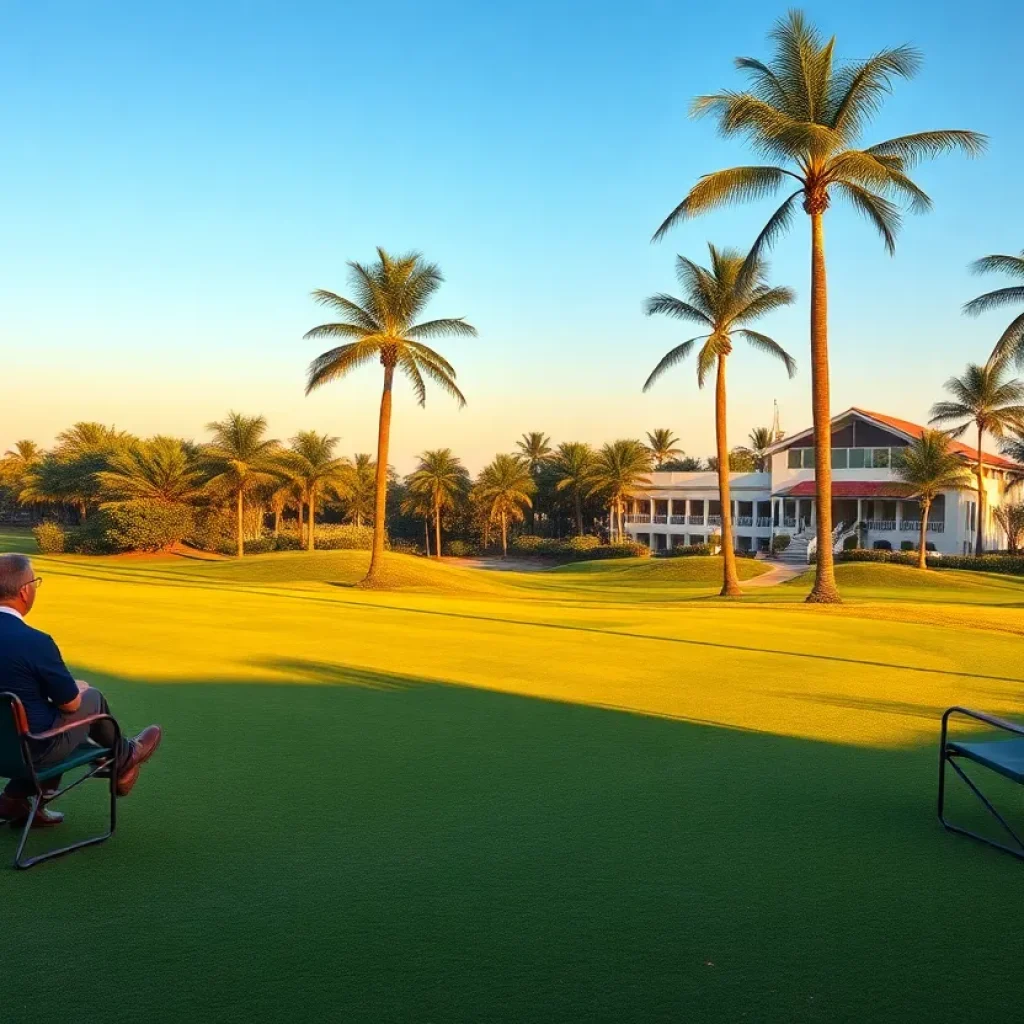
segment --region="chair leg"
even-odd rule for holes
[[[941,755],[939,798],[939,818],[944,828],[951,832],[964,835],[1024,860],[1024,842],[954,759],[944,748]],[[1013,840],[1016,846],[1012,847],[950,823],[944,818],[944,780],[946,761]]]
[[[103,834],[78,841],[67,846],[51,850],[33,857],[23,859],[22,855],[36,815],[43,805],[41,790],[32,796],[30,802],[30,811],[16,853],[14,863],[15,868],[24,870],[42,862],[56,858],[85,847],[102,843],[112,836],[116,827],[116,771],[111,771],[109,781],[109,829]],[[94,769],[79,782],[95,773]]]

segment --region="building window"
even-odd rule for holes
[[[802,449],[803,455],[803,468],[809,468],[813,469],[815,464],[815,449],[813,447]]]
[[[848,468],[848,458],[849,450],[841,448],[833,448],[831,451],[831,464],[833,469],[844,469]]]
[[[860,469],[865,468],[866,463],[869,461],[866,457],[870,455],[870,451],[860,448],[849,449],[849,460],[848,465],[850,469]]]
[[[802,449],[792,448],[788,450],[788,469],[796,469],[801,468],[802,462]]]
[[[888,448],[877,448],[872,450],[872,466],[875,468],[888,468],[890,464],[890,453]]]

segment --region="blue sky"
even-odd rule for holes
[[[144,434],[163,431],[201,438],[204,424],[230,408],[267,414],[276,437],[307,426],[340,435],[345,451],[372,450],[380,380],[374,368],[304,398],[303,369],[318,350],[301,335],[323,317],[307,296],[315,286],[345,291],[345,260],[372,258],[374,246],[423,250],[448,278],[430,313],[465,316],[481,330],[479,339],[444,342],[470,403],[461,413],[436,391],[421,411],[403,388],[396,407],[392,461],[404,472],[423,447],[451,446],[473,469],[528,429],[597,442],[671,425],[695,455],[712,451],[711,394],[698,392],[691,364],[644,396],[640,385],[661,354],[683,337],[677,324],[642,317],[643,297],[672,287],[675,252],[702,258],[706,241],[747,246],[772,207],[762,204],[707,216],[651,246],[649,235],[701,173],[747,160],[742,143],[719,140],[710,124],[687,119],[694,94],[739,85],[732,57],[767,54],[766,31],[785,7],[654,2],[357,4],[317,2],[103,2],[2,0],[0,58],[4,160],[1,164],[0,320],[8,382],[0,412],[0,450],[24,435],[45,442],[74,419],[98,419]],[[950,374],[985,356],[1006,317],[965,320],[958,307],[985,286],[965,269],[978,255],[1024,248],[1019,40],[1024,18],[1017,4],[981,2],[949,9],[917,1],[804,7],[844,55],[857,57],[907,41],[925,51],[919,78],[900,85],[867,139],[930,128],[969,127],[992,137],[984,159],[949,158],[921,167],[915,176],[936,202],[931,215],[907,218],[895,260],[855,213],[838,206],[827,216],[834,409],[856,404],[920,420]],[[757,352],[740,350],[730,366],[731,442],[770,418],[773,397],[792,431],[809,422],[807,343],[808,226],[801,218],[773,256],[773,279],[797,288],[799,305],[766,321],[763,328],[792,350],[802,371],[794,381]]]

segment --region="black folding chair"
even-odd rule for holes
[[[1024,841],[999,812],[957,761],[969,761],[992,771],[1016,783],[1024,785],[1024,727],[993,716],[954,705],[942,716],[939,765],[938,816],[946,830],[965,835],[1024,860]],[[1010,846],[950,823],[944,814],[946,764],[952,768],[1011,838],[1014,844]],[[948,739],[948,722],[953,714],[961,715],[1012,735],[1016,738],[968,742],[952,741]]]
[[[116,721],[108,714],[97,714],[36,734],[30,733],[24,707],[16,695],[4,691],[0,696],[0,777],[24,781],[31,790],[29,797],[30,808],[15,855],[14,867],[23,869],[84,847],[105,841],[113,834],[116,824],[116,775],[113,750],[90,744],[80,746],[60,763],[39,768],[33,762],[28,741],[48,740],[68,731],[104,719],[112,722],[116,736],[115,750],[119,746],[120,732]],[[106,832],[30,858],[23,858],[24,849],[36,815],[39,810],[88,779],[96,777],[102,772],[102,781],[109,781],[109,799],[110,809],[109,828]],[[83,766],[88,770],[79,778],[57,790],[45,790],[43,783]]]

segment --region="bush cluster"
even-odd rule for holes
[[[998,573],[1013,575],[1024,575],[1024,556],[1003,554],[992,554],[979,556],[945,555],[940,557],[926,554],[926,563],[929,568],[942,569],[954,569],[970,571]],[[897,564],[916,566],[918,562],[918,553],[914,551],[893,551],[869,549],[856,549],[839,553],[835,560],[843,562],[863,562]]]
[[[372,549],[373,528],[369,526],[360,527],[349,524],[317,523],[314,528],[315,549],[320,550],[368,550]],[[297,530],[294,526],[281,532],[276,539],[276,550],[298,550],[304,546]],[[273,545],[269,550],[275,550]]]
[[[444,552],[447,556],[460,558],[476,556],[479,552],[478,546],[466,540],[455,539],[447,542],[444,546]]]
[[[59,554],[65,552],[67,543],[67,531],[57,523],[51,522],[44,522],[34,528],[33,531],[39,550],[43,554]]]
[[[598,537],[589,535],[574,536],[568,539],[545,538],[528,535],[514,537],[509,544],[510,551],[518,555],[550,556],[566,560],[583,560],[603,558],[632,557],[645,557],[650,555],[650,549],[645,545],[633,542],[622,542],[614,544],[602,544]]]
[[[115,552],[132,551],[150,552],[164,550],[182,541],[194,528],[193,510],[187,505],[151,500],[134,500],[104,506],[98,517],[96,528],[103,535],[96,538],[99,545]]]
[[[668,549],[658,552],[658,557],[671,558],[701,556],[710,556],[712,552],[709,544],[697,544],[693,545],[678,545]]]
[[[778,533],[773,536],[771,545],[773,554],[778,554],[785,551],[790,546],[791,540],[791,535],[784,533]]]

